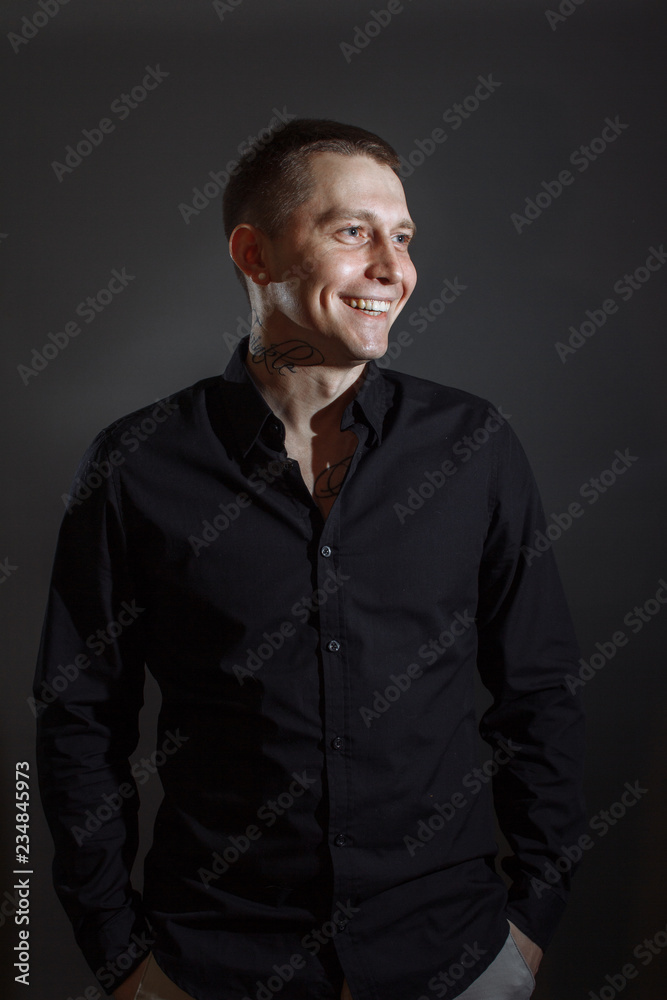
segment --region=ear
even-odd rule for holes
[[[229,245],[230,256],[239,269],[252,281],[256,284],[265,285],[269,283],[270,277],[265,259],[265,234],[256,227],[250,224],[245,223],[237,225],[230,236]]]

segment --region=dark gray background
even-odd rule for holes
[[[16,567],[0,586],[4,655],[2,788],[4,803],[0,895],[13,886],[13,763],[33,759],[33,716],[27,704],[62,501],[81,453],[100,428],[124,413],[222,369],[230,355],[223,339],[248,312],[222,237],[219,196],[186,226],[178,207],[237,155],[239,143],[268,124],[276,107],[299,116],[329,117],[365,126],[387,138],[405,157],[438,126],[450,135],[406,181],[407,201],[420,230],[414,253],[419,284],[393,331],[412,330],[415,342],[394,362],[397,368],[487,396],[507,412],[532,461],[548,515],[579,499],[580,485],[609,467],[617,448],[638,459],[554,544],[585,658],[621,628],[631,639],[583,689],[589,719],[588,808],[591,817],[618,801],[626,783],[638,780],[649,792],[587,854],[571,904],[540,972],[536,1000],[589,1000],[629,961],[641,971],[622,993],[629,1000],[657,1000],[667,976],[667,953],[644,966],[631,952],[667,926],[664,787],[665,609],[633,636],[622,618],[654,595],[667,570],[664,542],[665,480],[664,331],[665,267],[624,303],[612,286],[667,238],[664,198],[664,12],[660,2],[586,0],[552,30],[542,2],[411,2],[348,63],[339,47],[385,3],[244,0],[221,20],[210,2],[71,0],[15,54],[6,36],[39,9],[36,0],[4,1],[2,14],[5,174],[0,243],[7,320],[3,340],[2,438],[5,449],[0,559]],[[8,966],[3,995],[45,1000],[78,999],[93,982],[50,885],[51,846],[36,797],[32,809],[31,985],[14,986],[10,954],[18,935],[11,916],[0,917],[0,948]],[[17,370],[75,315],[76,304],[107,284],[112,268],[137,275],[124,292],[26,386]],[[117,128],[60,183],[50,164],[107,115]],[[564,365],[553,346],[611,296],[620,308]],[[519,235],[509,217],[567,167],[576,181]],[[124,122],[108,112],[112,100],[141,82],[146,66],[158,65],[170,75]],[[409,314],[436,297],[446,276],[467,289],[423,334],[409,327]],[[629,126],[583,174],[568,163],[571,152],[599,135],[608,116]],[[502,84],[456,132],[442,122],[443,111],[472,93],[481,74]],[[150,682],[143,752],[150,748],[157,695]],[[147,828],[160,791],[156,777],[146,786]]]

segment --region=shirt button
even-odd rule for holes
[[[320,550],[320,553],[323,557],[328,558],[332,555],[332,549],[327,545],[323,545]]]
[[[345,918],[340,918],[335,921],[336,926],[339,931],[343,931],[346,927],[349,921]]]
[[[336,640],[332,638],[327,645],[327,649],[332,652],[338,652],[340,648],[340,643]]]
[[[339,737],[335,737],[331,742],[332,747],[337,750],[341,750],[344,745],[344,740]]]
[[[343,834],[338,834],[336,837],[334,842],[336,846],[342,847],[346,845],[349,839]]]
[[[293,467],[294,463],[290,458],[283,463],[283,469],[286,471],[290,470]]]

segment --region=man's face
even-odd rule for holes
[[[382,356],[387,350],[389,330],[414,288],[417,274],[409,255],[409,244],[415,229],[409,215],[401,181],[389,167],[366,156],[345,156],[333,153],[321,153],[313,156],[309,164],[313,185],[309,198],[290,215],[284,235],[266,242],[266,261],[272,280],[266,290],[268,309],[262,322],[273,343],[289,339],[303,339],[323,352],[327,363],[347,366]]]

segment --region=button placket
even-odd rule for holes
[[[334,882],[334,900],[350,896],[354,862],[348,851],[338,849],[353,843],[346,831],[350,821],[349,754],[344,752],[349,746],[346,736],[348,686],[345,636],[344,585],[348,578],[339,568],[339,560],[342,505],[335,503],[325,521],[316,551],[317,586],[322,592],[322,603],[320,609],[321,646],[323,650],[324,716],[324,741],[329,750],[329,843],[333,852]]]

